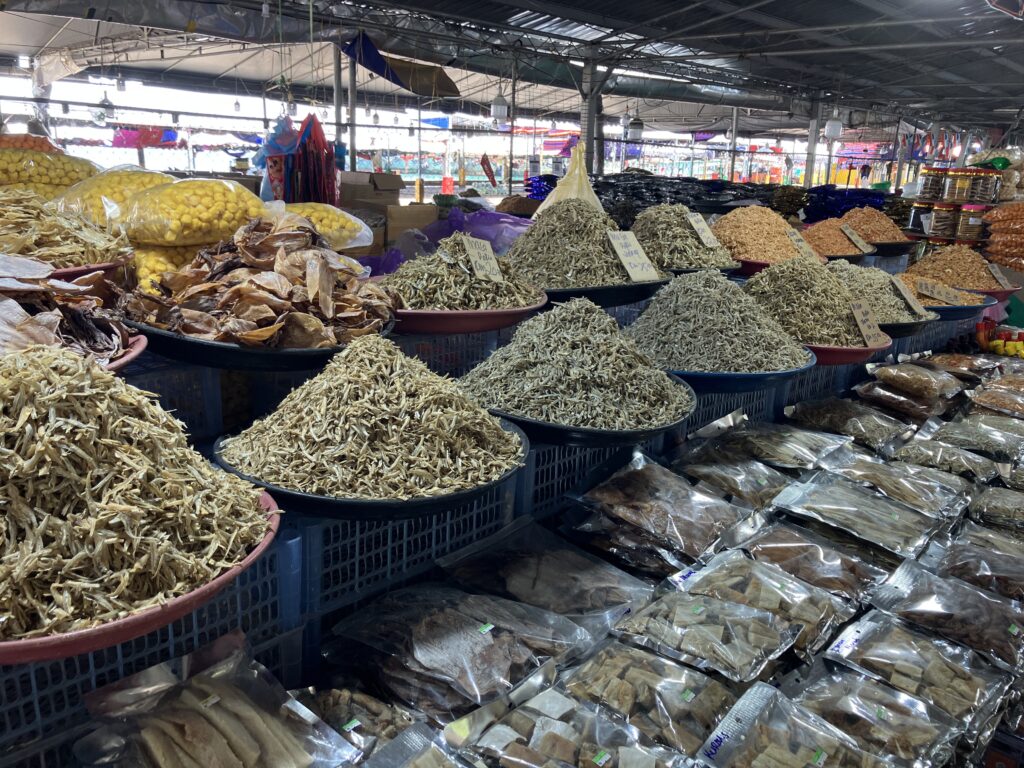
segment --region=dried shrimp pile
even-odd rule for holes
[[[932,296],[924,294],[917,290],[916,279],[918,278],[905,272],[894,276],[898,279],[907,287],[924,306],[947,306],[946,302]],[[971,306],[983,304],[987,297],[981,294],[960,291],[956,291],[959,297],[958,306]]]
[[[507,257],[526,282],[544,288],[572,288],[622,284],[630,282],[629,275],[613,250],[607,237],[608,231],[618,231],[618,226],[606,215],[580,199],[566,199],[553,204],[539,214],[534,224],[515,240]]]
[[[847,288],[822,264],[812,259],[801,257],[768,268],[752,277],[745,286],[748,293],[795,338],[806,344],[829,346],[864,346],[864,341],[850,307],[853,297]]]
[[[677,277],[660,291],[640,317],[624,331],[657,365],[664,369],[709,372],[740,372],[747,373],[785,370],[805,365],[809,358],[807,351],[796,341],[738,285],[716,271],[705,271]]]
[[[997,290],[1002,287],[988,268],[988,263],[979,253],[965,245],[953,245],[938,248],[907,268],[906,275],[923,278],[937,281],[951,287],[973,290]]]
[[[772,263],[777,263],[798,257],[800,253],[787,234],[792,228],[781,216],[770,209],[758,206],[745,206],[733,210],[715,222],[712,229],[717,238],[730,252],[734,259],[748,260]]]
[[[846,222],[834,218],[821,221],[808,228],[801,233],[805,239],[820,256],[846,256],[858,253],[858,249],[840,228]]]
[[[658,205],[647,209],[637,216],[632,229],[645,252],[655,266],[663,269],[716,268],[739,267],[725,247],[709,247],[702,242],[687,218],[691,210],[684,205]]]
[[[259,492],[245,482],[217,470],[189,446],[181,425],[144,393],[68,351],[42,346],[0,357],[0,503],[5,519],[0,531],[0,640],[21,639],[85,629],[161,604],[205,584],[242,560],[267,532],[268,521],[258,502]]]
[[[850,210],[841,218],[841,222],[849,225],[866,241],[870,243],[897,242],[907,241],[908,239],[891,219],[879,210],[868,207],[859,207]]]
[[[924,318],[914,312],[893,284],[892,276],[880,269],[860,267],[844,261],[833,261],[828,266],[829,271],[844,284],[855,300],[865,302],[872,310],[878,323],[903,323],[938,317],[933,312]]]
[[[0,253],[22,256],[43,261],[57,269],[124,260],[130,254],[129,245],[123,234],[111,234],[93,224],[75,212],[59,212],[47,204],[43,198],[23,191],[0,190]]]
[[[223,444],[223,457],[239,471],[268,483],[311,494],[347,498],[399,500],[447,494],[487,484],[522,462],[522,445],[516,434],[503,430],[498,420],[473,403],[454,382],[432,373],[421,361],[404,356],[393,343],[376,335],[357,338],[317,376],[289,394],[274,412]]]
[[[586,299],[576,299],[521,324],[511,341],[459,380],[465,390],[486,406],[531,419],[569,426],[613,430],[623,430],[664,426],[684,418],[695,407],[691,391],[675,383],[621,333],[616,322],[598,307]]]
[[[515,274],[515,265],[504,259],[497,260],[506,281],[499,283],[479,277],[475,273],[467,254],[464,234],[456,233],[440,241],[438,249],[433,255],[420,257],[403,263],[396,272],[386,277],[381,284],[396,298],[396,308],[415,310],[480,310],[512,308],[530,306],[543,301],[546,296],[542,290],[526,283]]]

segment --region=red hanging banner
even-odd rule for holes
[[[497,187],[496,179],[492,165],[487,154],[483,154],[480,161],[481,168],[487,177],[489,182],[493,187]]]

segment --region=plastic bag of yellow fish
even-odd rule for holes
[[[131,202],[141,192],[154,186],[173,182],[175,178],[167,174],[146,170],[136,166],[126,165],[110,169],[77,183],[68,189],[55,202],[61,209],[77,212],[97,225],[103,227],[123,219]]]
[[[361,220],[332,205],[313,202],[291,203],[285,206],[287,212],[296,214],[309,220],[331,248],[337,251],[347,248],[355,248],[369,246],[373,240],[372,230]]]
[[[99,173],[100,167],[86,159],[68,155],[48,153],[34,150],[14,148],[0,148],[0,184],[9,184],[26,183],[69,186]]]

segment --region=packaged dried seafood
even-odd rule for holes
[[[713,768],[800,768],[807,766],[828,766],[832,768],[885,768],[889,763],[861,750],[853,739],[821,718],[789,700],[779,690],[759,682],[747,691],[709,737],[697,754]]]
[[[968,425],[997,430],[1024,438],[1024,421],[1008,416],[993,414],[967,414],[960,419],[961,422]]]
[[[954,541],[960,544],[970,544],[1000,554],[1024,558],[1024,539],[1016,535],[1013,531],[1003,529],[995,530],[964,520]]]
[[[980,482],[987,482],[999,475],[998,468],[995,463],[984,457],[966,450],[931,439],[913,439],[893,452],[893,459],[932,468],[973,479]]]
[[[948,372],[930,369],[913,363],[899,363],[892,365],[886,365],[869,368],[869,372],[882,382],[908,395],[929,400],[954,397],[965,388],[961,381]]]
[[[826,644],[835,630],[853,616],[854,610],[841,599],[823,589],[811,585],[795,577],[771,563],[753,560],[741,551],[734,550],[718,554],[699,570],[688,569],[672,577],[673,584],[690,595],[702,595],[768,611],[795,625],[801,625],[801,632],[795,644],[796,651],[804,656],[811,656]]]
[[[1024,556],[1004,553],[964,541],[945,544],[933,542],[920,559],[920,563],[942,577],[956,578],[982,589],[1018,601],[1024,598]]]
[[[800,518],[808,518],[849,533],[865,542],[902,557],[914,557],[924,549],[931,535],[942,526],[944,520],[931,517],[917,510],[872,491],[846,478],[819,471],[802,482],[791,485],[776,497],[774,505]]]
[[[790,239],[787,233],[791,230],[790,226],[781,216],[770,209],[758,206],[744,206],[735,208],[714,222],[712,230],[716,237],[729,251],[734,259],[741,259],[775,263],[799,257],[800,252]]]
[[[923,479],[944,487],[966,499],[973,497],[977,491],[977,486],[971,481],[961,476],[942,470],[901,461],[888,461],[887,464],[894,469],[903,471],[917,478]]]
[[[69,186],[98,173],[100,169],[96,164],[86,159],[68,155],[22,148],[0,147],[0,184],[39,183]]]
[[[109,169],[74,184],[52,202],[59,210],[77,213],[90,222],[102,228],[120,223],[124,218],[131,203],[138,194],[151,187],[173,182],[175,178],[167,174],[146,170],[138,166],[124,165]]]
[[[806,583],[853,601],[864,601],[868,593],[888,577],[888,573],[851,552],[842,551],[829,541],[806,530],[786,523],[769,523],[762,517],[751,518],[751,524],[744,523],[732,531],[725,543],[729,547],[746,550],[756,560],[774,565]]]
[[[579,501],[594,514],[574,527],[590,546],[606,551],[629,565],[667,576],[680,569],[685,562],[692,562],[713,546],[728,528],[748,516],[749,511],[702,492],[692,486],[689,482],[641,454],[636,454],[630,463],[582,495]],[[644,567],[650,559],[654,561],[655,569]]]
[[[570,621],[546,610],[495,597],[469,594],[450,587],[425,585],[391,592],[335,626],[333,634],[361,645],[358,655],[364,672],[374,675],[376,683],[390,695],[440,722],[447,722],[502,695],[524,679],[546,659],[563,661],[585,652],[592,642],[590,634]]]
[[[979,454],[1001,463],[1015,463],[1024,458],[1024,437],[1010,432],[1005,432],[975,418],[970,421],[961,421],[945,422],[935,428],[931,436],[937,441]]]
[[[538,304],[544,300],[545,292],[519,278],[515,267],[508,260],[499,258],[498,263],[504,277],[504,282],[497,282],[477,276],[469,259],[463,233],[457,232],[439,242],[437,252],[402,263],[397,271],[385,277],[381,283],[396,297],[396,307],[414,310],[482,310],[524,307]]]
[[[659,370],[621,331],[613,318],[587,299],[575,299],[520,324],[510,343],[493,352],[487,359],[460,379],[461,387],[484,406],[534,420],[575,427],[614,430],[663,427],[682,420],[695,408],[693,390]]]
[[[380,749],[364,764],[366,768],[470,768],[469,764],[447,747],[442,736],[423,723],[417,723],[399,734],[394,740]]]
[[[1024,533],[1024,491],[993,487],[983,491],[978,498],[973,501],[969,509],[972,516],[979,521],[986,524],[1019,532]]]
[[[677,462],[673,465],[674,469],[722,491],[734,501],[747,504],[758,510],[766,509],[777,494],[791,482],[791,478],[762,462],[751,459],[737,459],[729,462],[707,463],[691,463]]]
[[[818,466],[820,460],[832,452],[850,443],[850,438],[806,429],[787,424],[741,421],[736,425],[732,414],[696,432],[697,440],[690,440],[683,448],[677,461],[686,463],[729,462],[739,458],[756,459],[781,469],[808,469]]]
[[[475,742],[471,752],[482,757],[485,765],[491,768],[552,768],[556,766],[575,766],[579,768],[666,768],[681,764],[682,758],[678,753],[641,742],[639,732],[633,726],[613,721],[601,713],[593,711],[564,695],[557,689],[549,688],[519,706],[487,730]]]
[[[374,237],[371,229],[362,221],[354,216],[334,206],[323,203],[311,202],[288,203],[285,207],[287,211],[307,219],[326,241],[330,248],[337,250],[370,246]]]
[[[935,706],[966,726],[965,736],[974,741],[984,740],[994,728],[1012,681],[1011,676],[968,648],[936,637],[907,625],[878,611],[871,611],[846,628],[825,654],[825,658],[844,664],[887,683],[894,688]]]
[[[499,421],[472,402],[453,381],[432,373],[420,360],[406,356],[390,341],[375,335],[356,339],[330,362],[323,372],[291,392],[273,413],[222,443],[222,456],[237,470],[268,483],[304,493],[345,498],[404,500],[417,497],[442,495],[483,485],[495,480],[524,461],[525,450],[517,434],[503,429]]]
[[[919,365],[925,366],[950,373],[963,380],[975,382],[984,379],[990,378],[998,374],[999,368],[999,363],[986,359],[982,356],[956,353],[939,353],[924,357],[915,361]],[[977,296],[979,294],[967,294]]]
[[[1005,389],[1020,394],[1024,394],[1024,373],[1006,372],[998,378],[991,380],[988,384],[989,388]]]
[[[910,696],[853,669],[841,666],[831,669],[819,659],[799,682],[785,685],[782,690],[798,705],[820,717],[854,739],[865,752],[879,756],[902,768],[941,768],[952,757],[956,743],[964,731],[964,725],[937,707]]]
[[[701,669],[716,671],[733,681],[746,682],[757,678],[769,664],[779,657],[795,643],[802,630],[802,625],[789,623],[766,610],[707,597],[671,592],[662,596],[649,606],[620,620],[614,630],[616,636]]]
[[[570,673],[566,680],[567,691],[577,699],[599,705],[655,741],[692,756],[715,726],[736,701],[734,695],[719,682],[699,672],[658,657],[648,651],[632,648],[613,641],[600,648],[596,654]]]
[[[916,562],[907,560],[872,595],[872,604],[877,608],[982,653],[1015,674],[1024,670],[1024,609],[1017,603],[972,586],[958,579],[941,577],[929,572]]]
[[[875,381],[866,381],[854,387],[854,391],[862,400],[875,406],[879,406],[919,422],[926,421],[930,418],[945,413],[951,406],[950,401],[941,398],[929,400],[911,396]]]
[[[391,301],[380,286],[366,280],[369,271],[358,262],[321,246],[319,237],[303,218],[288,214],[276,219],[254,219],[233,233],[234,239],[200,252],[189,266],[162,275],[158,282],[159,296],[139,290],[120,296],[118,306],[130,320],[195,338],[269,349],[321,348],[336,347],[364,335],[381,333],[394,316]]]
[[[972,390],[968,395],[971,399],[973,408],[982,408],[998,413],[1005,414],[1018,419],[1024,419],[1024,395],[1010,390],[985,386]]]
[[[767,372],[797,368],[808,363],[810,354],[736,284],[717,271],[704,271],[677,277],[659,291],[638,319],[625,329],[625,333],[660,367],[669,370],[713,372]]]
[[[650,599],[653,590],[642,581],[575,547],[527,518],[523,518],[495,534],[436,562],[457,583],[467,589],[481,590],[546,609],[565,616],[602,635],[621,615],[638,609]]]
[[[631,229],[647,255],[655,266],[665,269],[726,268],[738,267],[727,248],[721,245],[713,246],[706,245],[688,219],[692,212],[684,205],[666,205],[651,206],[637,216]]]
[[[330,688],[314,693],[307,704],[305,696],[298,697],[318,716],[361,753],[358,761],[365,760],[394,739],[403,731],[413,725],[415,721],[412,714],[397,705],[386,703],[367,693],[353,688]]]
[[[908,436],[913,429],[903,422],[864,404],[845,399],[831,397],[820,400],[800,402],[787,411],[787,416],[802,426],[850,436],[858,443],[879,451],[901,436]]]
[[[160,605],[204,585],[243,560],[268,532],[269,523],[256,488],[214,468],[190,446],[181,425],[150,397],[71,351],[38,346],[0,356],[0,494],[5,500],[6,521],[0,541],[0,560],[10,576],[0,581],[0,641],[32,638],[87,629]]]
[[[135,196],[124,222],[129,239],[134,243],[157,245],[191,245],[229,240],[246,222],[266,215],[266,208],[260,199],[237,182],[220,179],[182,179],[173,182],[152,187]]]

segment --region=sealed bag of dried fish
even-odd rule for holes
[[[990,459],[964,449],[932,439],[921,439],[915,438],[894,451],[893,459],[936,469],[982,482],[987,482],[998,476],[999,472],[997,465]]]
[[[986,524],[1024,534],[1024,491],[993,487],[985,490],[970,506],[970,513],[976,519]]]
[[[787,409],[787,416],[803,426],[846,435],[853,437],[856,442],[876,450],[881,449],[901,436],[908,437],[913,433],[913,428],[901,421],[864,404],[851,400],[831,397],[826,399],[801,402]]]
[[[940,576],[956,578],[993,593],[1018,601],[1024,599],[1024,556],[1001,553],[986,547],[964,541],[947,543],[933,542],[921,557],[919,562]]]
[[[756,459],[781,469],[809,469],[820,465],[820,461],[832,452],[850,443],[851,438],[802,428],[787,424],[741,421],[737,424],[728,416],[698,431],[695,439],[687,442],[679,454],[676,462],[729,462],[739,458]]]
[[[714,463],[687,463],[683,461],[677,461],[671,466],[674,470],[700,481],[700,489],[707,491],[719,491],[728,498],[750,506],[758,510],[764,510],[769,506],[776,495],[793,480],[765,463],[751,459],[736,459]]]

